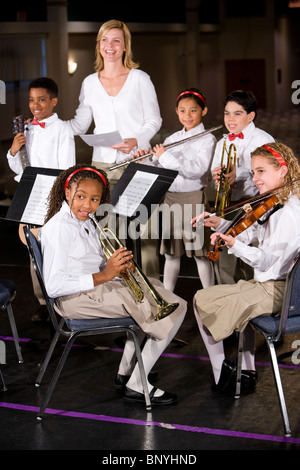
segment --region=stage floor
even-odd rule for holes
[[[42,421],[37,421],[37,413],[64,344],[60,342],[39,389],[34,384],[39,370],[39,366],[47,350],[51,336],[50,322],[32,323],[31,316],[38,306],[32,290],[27,250],[18,239],[16,224],[1,220],[0,225],[1,254],[0,263],[0,278],[13,280],[17,287],[17,295],[12,304],[22,347],[24,363],[18,364],[7,315],[0,313],[0,339],[5,341],[7,353],[7,364],[1,367],[8,391],[0,391],[0,417],[1,421],[0,450],[101,450],[105,456],[135,455],[135,451],[149,451],[142,454],[143,464],[147,463],[146,456],[157,450],[164,455],[188,455],[192,464],[194,456],[200,461],[199,450],[300,450],[300,408],[298,403],[300,388],[300,366],[292,363],[290,353],[295,337],[287,337],[276,349],[281,358],[281,371],[293,437],[285,438],[268,352],[262,338],[257,335],[257,353],[256,357],[259,380],[256,391],[237,400],[231,396],[218,394],[211,391],[211,367],[192,312],[191,303],[195,291],[201,287],[196,278],[183,277],[177,282],[176,292],[188,301],[189,306],[186,318],[176,337],[181,341],[172,342],[155,366],[159,376],[154,385],[178,394],[178,403],[172,406],[156,408],[147,413],[143,405],[126,403],[114,389],[113,383],[121,355],[124,338],[113,335],[84,339],[74,345]],[[236,359],[236,339],[234,335],[225,342],[228,359]]]

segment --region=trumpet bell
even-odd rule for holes
[[[158,309],[158,312],[155,317],[154,317],[156,321],[160,320],[166,317],[172,313],[178,308],[179,304],[180,303],[175,303],[167,304],[166,302],[166,304]]]
[[[128,270],[120,275],[122,279],[126,284],[130,291],[136,301],[141,303],[144,298],[144,292],[139,281],[141,280],[144,286],[147,288],[155,303],[157,308],[157,313],[154,317],[155,321],[160,320],[166,317],[175,311],[178,307],[180,303],[169,303],[164,299],[160,295],[137,265],[133,259],[132,262],[135,269],[135,273],[139,276],[140,280],[139,280]],[[123,246],[121,242],[114,232],[107,228],[102,228],[98,222],[93,212],[88,215],[94,222],[99,232],[99,236],[103,251],[107,259],[113,254],[116,249],[108,238],[109,233],[120,248]]]

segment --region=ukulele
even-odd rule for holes
[[[15,117],[13,119],[13,135],[15,136],[18,132],[24,133],[25,128],[24,127],[24,118],[22,115]],[[24,145],[20,148],[19,152],[23,169],[23,170],[28,166],[30,166],[29,159],[27,153],[26,146]],[[19,237],[22,243],[26,245],[26,241],[23,228],[25,224],[20,224],[19,227]],[[30,230],[33,232],[36,237],[40,228],[36,227],[36,228],[32,227]]]
[[[13,119],[13,135],[15,136],[18,132],[24,133],[24,118],[22,115],[15,117]],[[22,165],[23,169],[28,166],[30,166],[29,159],[27,153],[26,147],[24,144],[20,149],[19,151]]]

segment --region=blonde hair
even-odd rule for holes
[[[273,142],[271,143],[265,144],[280,154],[280,155],[286,163],[288,170],[286,176],[285,174],[283,185],[287,184],[288,185],[279,191],[280,198],[282,202],[286,202],[292,194],[296,195],[300,200],[300,180],[292,184],[291,185],[292,181],[300,178],[300,166],[298,161],[291,148],[282,143],[278,142]],[[266,157],[271,165],[273,165],[279,169],[281,165],[271,152],[262,146],[257,148],[254,152],[252,152],[251,156],[259,156]]]
[[[95,53],[96,57],[95,64],[95,71],[98,72],[104,69],[104,63],[103,58],[100,53],[99,44],[103,36],[111,29],[120,29],[123,33],[125,46],[125,50],[123,56],[123,64],[127,69],[138,68],[140,65],[133,60],[133,54],[131,48],[131,34],[126,24],[118,20],[109,20],[102,25],[99,30],[96,41],[96,46]]]

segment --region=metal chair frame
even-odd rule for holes
[[[278,363],[275,347],[275,344],[282,339],[285,335],[300,332],[300,312],[294,304],[295,300],[293,296],[300,288],[299,282],[296,279],[296,274],[300,269],[300,253],[298,253],[286,277],[285,289],[282,308],[279,316],[260,316],[250,321],[251,326],[257,331],[263,335],[267,344],[271,359],[272,367],[283,423],[285,435],[291,437],[291,431],[286,403]],[[241,374],[243,346],[243,333],[239,332],[238,337],[237,372],[235,398],[240,398],[241,392]],[[299,316],[299,322],[294,318]]]
[[[3,304],[0,307],[0,312],[7,311],[9,321],[13,337],[17,355],[19,364],[24,362],[20,345],[19,341],[19,337],[16,324],[12,307],[12,302],[16,296],[16,287],[13,281],[1,279],[0,284],[1,288],[7,292],[7,297]],[[3,375],[0,369],[0,388],[3,392],[7,390],[4,380]]]
[[[151,404],[145,371],[139,341],[136,333],[140,328],[131,317],[119,319],[111,319],[105,318],[81,320],[66,320],[62,318],[58,322],[54,307],[54,300],[48,296],[44,283],[42,273],[42,256],[38,241],[28,226],[24,226],[24,233],[29,252],[48,310],[55,332],[53,337],[51,343],[36,380],[36,387],[39,387],[52,355],[58,340],[61,335],[68,339],[51,380],[46,394],[37,416],[38,421],[42,419],[46,409],[66,361],[74,341],[80,337],[102,334],[107,334],[125,332],[132,336],[135,346],[136,358],[139,366],[145,399],[146,410],[151,410]]]
[[[7,311],[9,321],[13,337],[19,364],[24,362],[20,345],[19,341],[19,337],[16,324],[12,307],[12,302],[16,296],[16,289],[13,281],[9,281],[0,279],[0,287],[1,285],[9,291],[10,290],[13,292],[4,304],[0,306],[0,311]],[[7,286],[6,283],[10,283]]]

